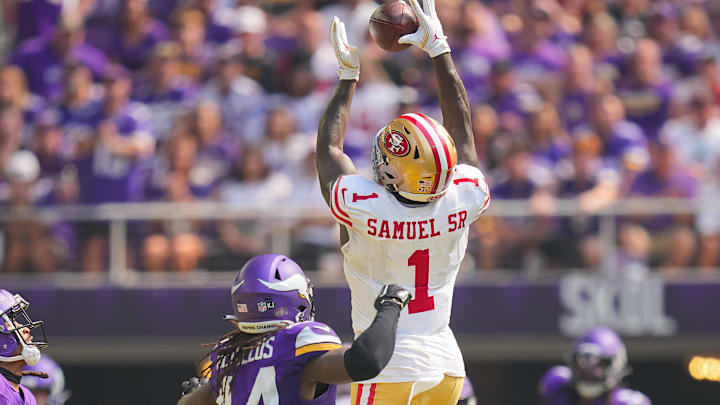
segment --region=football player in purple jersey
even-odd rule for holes
[[[177,405],[248,404],[282,405],[315,404],[330,405],[335,404],[337,385],[376,377],[389,361],[394,349],[397,326],[400,313],[411,297],[409,292],[395,285],[384,285],[375,303],[376,315],[372,324],[348,347],[343,347],[336,333],[327,325],[314,321],[314,305],[311,285],[300,267],[284,255],[267,254],[254,257],[246,263],[237,276],[231,289],[231,298],[234,314],[227,317],[237,328],[223,337],[209,354],[210,365],[207,369],[210,373],[209,381],[203,382],[193,378],[183,383],[183,396]]]
[[[32,321],[26,311],[30,304],[18,294],[13,295],[5,289],[0,289],[0,341],[0,404],[7,405],[37,405],[35,398],[29,389],[20,384],[22,375],[30,374],[47,377],[45,373],[23,371],[23,367],[27,365],[35,365],[40,361],[41,355],[40,348],[47,347],[42,321]],[[30,330],[38,328],[40,332],[38,336],[41,340],[35,340]]]
[[[548,370],[541,379],[538,389],[542,405],[651,405],[651,401],[643,393],[620,386],[621,381],[629,372],[625,347],[619,336],[609,328],[602,326],[592,329],[576,342],[567,360],[569,366],[555,366]]]

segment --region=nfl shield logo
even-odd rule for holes
[[[260,312],[264,312],[267,311],[267,303],[264,301],[260,301],[262,302],[258,302],[257,307]]]

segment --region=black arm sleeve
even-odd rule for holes
[[[396,335],[401,308],[398,304],[390,303],[381,305],[372,323],[353,343],[351,347],[344,353],[344,365],[350,377],[355,381],[361,381],[373,378],[379,374],[389,361],[394,351]]]

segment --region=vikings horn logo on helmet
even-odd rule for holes
[[[410,150],[409,142],[404,135],[397,131],[391,130],[385,137],[385,148],[393,155],[401,157],[407,155]]]

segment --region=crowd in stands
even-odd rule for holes
[[[347,23],[349,41],[361,48],[361,74],[348,126],[345,149],[362,172],[369,173],[371,141],[377,130],[403,111],[420,111],[441,119],[432,65],[418,49],[389,54],[374,45],[367,32],[368,18],[379,3],[366,0],[7,0],[0,3],[7,49],[0,59],[0,203],[12,207],[152,201],[176,202],[219,201],[238,206],[272,204],[324,207],[314,168],[314,140],[318,121],[337,81],[337,65],[326,35],[333,15]],[[476,223],[469,249],[478,268],[596,268],[604,261],[595,213],[623,197],[680,197],[711,201],[720,194],[720,118],[716,109],[720,101],[719,42],[713,27],[720,26],[720,2],[709,0],[652,1],[648,0],[435,0],[471,103],[477,151],[492,189],[493,200],[520,199],[531,201],[536,216],[509,219],[485,218]],[[215,268],[269,250],[269,227],[261,221],[163,221],[130,225],[133,267],[149,271],[190,271],[196,268]],[[688,267],[715,268],[720,262],[720,216],[704,212],[695,216],[644,216],[619,219],[617,268],[659,267],[668,272]],[[48,225],[28,220],[2,224],[2,272],[51,272],[68,268],[97,273],[107,268],[108,225],[104,223],[60,223]],[[337,226],[329,219],[305,221],[292,225],[293,255],[308,268],[320,267],[322,254],[338,250]],[[556,198],[576,198],[585,215],[561,219],[546,215]]]

